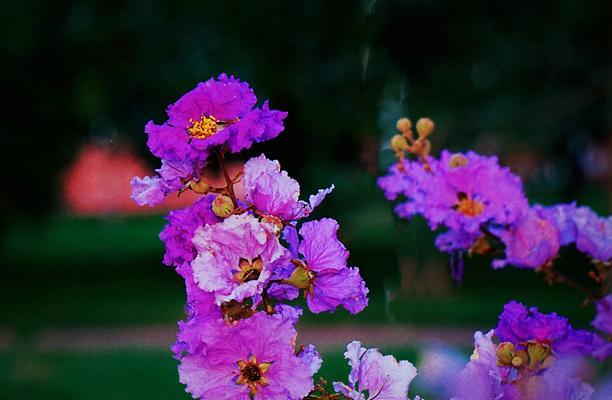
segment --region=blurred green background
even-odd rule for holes
[[[441,336],[458,328],[462,352],[470,353],[472,329],[492,329],[504,303],[513,298],[570,317],[574,325],[587,327],[594,310],[580,307],[581,296],[564,287],[549,287],[531,271],[507,269],[492,272],[487,259],[466,260],[466,273],[461,286],[449,280],[448,257],[435,251],[432,234],[421,220],[398,221],[374,181],[394,160],[386,145],[398,117],[431,117],[435,122],[434,153],[445,148],[495,154],[524,179],[529,199],[546,204],[576,200],[606,216],[612,207],[612,128],[611,3],[607,1],[521,1],[508,3],[435,1],[180,1],[4,1],[0,7],[3,111],[2,158],[0,304],[0,389],[3,398],[96,399],[185,398],[168,347],[177,320],[183,317],[184,293],[180,279],[161,263],[163,248],[157,237],[164,223],[161,213],[135,215],[118,210],[97,215],[78,215],[67,205],[65,177],[85,145],[93,144],[110,152],[127,152],[151,168],[158,167],[146,148],[143,127],[148,120],[163,121],[165,107],[200,82],[225,71],[251,83],[260,100],[271,99],[271,107],[289,111],[284,134],[235,158],[241,159],[264,152],[301,182],[304,195],[334,182],[336,189],[314,216],[332,216],[341,222],[341,237],[351,251],[351,263],[359,266],[371,290],[371,306],[356,318],[340,311],[331,315],[306,315],[300,325],[305,329],[351,324],[356,336],[376,326],[388,329],[415,328],[417,340],[389,344],[397,355],[419,361],[428,331]],[[324,346],[326,378],[341,379],[347,372],[340,347]],[[569,248],[560,262],[562,268],[580,271],[588,261]],[[109,179],[125,179],[114,172],[122,166],[101,164],[98,170]],[[105,184],[92,184],[84,175],[77,190],[106,190]],[[431,391],[417,378],[414,393]]]

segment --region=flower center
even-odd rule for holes
[[[187,126],[187,130],[190,136],[194,138],[203,139],[213,136],[218,130],[220,121],[213,116],[202,116],[200,120],[189,119],[191,126]]]
[[[465,215],[469,217],[474,217],[479,215],[483,212],[485,207],[483,203],[482,203],[477,200],[472,199],[462,192],[457,193],[458,201],[454,208],[460,213]]]
[[[251,397],[255,395],[258,389],[258,386],[267,386],[269,383],[268,379],[264,376],[273,362],[266,362],[258,363],[255,356],[251,355],[247,361],[240,360],[236,362],[240,371],[240,375],[235,382],[238,384],[245,385],[249,388],[249,392]]]
[[[234,273],[234,278],[239,282],[244,283],[258,279],[263,269],[263,261],[260,256],[250,261],[241,257],[239,261],[239,267],[238,272]]]

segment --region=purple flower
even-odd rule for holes
[[[321,366],[323,361],[319,353],[313,345],[310,344],[303,347],[298,354],[298,356],[301,360],[304,366],[309,370],[312,375],[316,374],[319,370]]]
[[[570,204],[561,204],[549,207],[536,205],[536,207],[546,219],[552,222],[559,232],[561,245],[567,245],[576,241],[578,230],[576,223],[576,216],[580,219],[579,214],[583,214],[583,210],[579,212],[574,202]]]
[[[259,222],[255,217],[246,214],[228,216],[222,223],[200,227],[196,230],[193,240],[198,254],[191,264],[195,281],[202,290],[214,293],[217,304],[233,300],[241,301],[247,298],[260,294],[277,266],[287,262],[288,254],[285,248],[280,245],[277,236],[278,227],[272,224]]]
[[[168,192],[167,187],[161,178],[156,176],[152,177],[146,176],[144,178],[134,177],[131,181],[132,193],[131,198],[140,206],[147,205],[151,207],[159,205],[163,202]]]
[[[581,370],[585,370],[580,359],[569,357],[565,357],[558,359],[552,357],[540,367],[521,365],[515,369],[505,364],[503,349],[508,349],[507,344],[495,345],[492,340],[493,330],[484,336],[481,332],[475,332],[475,349],[470,361],[458,375],[456,380],[450,385],[453,396],[450,400],[495,400],[499,399],[510,400],[536,399],[541,400],[589,400],[594,391],[592,387],[581,380]],[[515,359],[528,358],[526,354],[520,357],[515,355]]]
[[[222,332],[225,326],[223,315],[220,309],[214,302],[214,296],[210,293],[200,291],[195,296],[191,296],[186,307],[187,317],[186,321],[178,321],[179,329],[176,341],[172,348],[175,358],[181,360],[185,355],[197,353],[205,354],[207,348],[217,340]]]
[[[353,268],[347,267],[348,252],[344,246],[337,238],[338,223],[332,219],[323,219],[316,221],[311,221],[303,224],[299,232],[302,238],[298,248],[304,260],[293,259],[295,267],[286,282],[304,291],[309,309],[315,313],[334,310],[341,305],[350,312],[354,314],[366,308],[368,291],[357,267]]]
[[[250,147],[255,142],[260,142],[274,138],[284,129],[283,121],[288,113],[269,109],[267,101],[261,108],[254,108],[256,101],[255,94],[248,84],[222,73],[218,78],[199,83],[196,88],[182,96],[177,102],[167,108],[169,120],[160,126],[151,121],[144,127],[148,137],[147,144],[152,153],[163,161],[162,166],[158,171],[161,177],[151,177],[140,180],[133,181],[133,197],[139,205],[148,204],[152,205],[159,204],[165,195],[183,188],[186,183],[199,181],[202,169],[206,166],[209,154],[213,149],[223,147],[235,153]]]
[[[258,313],[250,318],[240,321],[234,326],[227,326],[214,344],[208,347],[206,353],[198,352],[184,356],[179,367],[180,382],[186,385],[186,390],[196,398],[215,399],[237,399],[248,400],[281,399],[296,400],[304,398],[313,388],[312,369],[305,367],[304,360],[295,355],[294,348],[296,332],[290,321]]]
[[[597,312],[596,317],[592,323],[593,326],[598,329],[607,334],[612,334],[612,293],[602,299],[596,302],[596,310]]]
[[[576,240],[576,247],[581,251],[587,254],[594,259],[603,262],[607,262],[612,260],[612,216],[605,218],[600,217],[592,212],[588,214],[586,222],[583,225],[579,226],[578,233]]]
[[[452,154],[447,151],[443,151],[439,160],[431,158],[428,162],[432,171],[426,172],[423,168],[416,167],[413,162],[407,162],[403,171],[391,168],[390,177],[378,182],[390,199],[401,193],[407,197],[407,201],[397,207],[396,212],[401,216],[409,218],[415,214],[422,214],[433,230],[440,225],[444,225],[450,229],[462,229],[467,232],[477,232],[483,223],[508,224],[514,222],[528,208],[520,179],[506,168],[499,167],[497,157],[485,157],[472,152],[464,154]],[[393,182],[398,182],[399,189],[389,189]],[[402,174],[408,174],[406,178],[400,178]]]
[[[597,329],[604,333],[604,335],[608,337],[612,335],[612,294],[610,294],[596,302],[596,309],[597,313],[595,318],[592,322],[592,325]],[[603,360],[612,356],[612,341],[603,337],[595,335],[594,340],[594,347],[593,356],[599,360]]]
[[[599,216],[587,207],[578,207],[574,203],[570,204],[563,204],[550,207],[541,207],[542,212],[555,224],[561,235],[561,244],[565,245],[575,242],[577,248],[591,257],[596,260],[606,262],[612,260],[612,217],[603,218]]]
[[[492,263],[495,268],[499,268],[509,264],[523,268],[536,268],[544,265],[556,257],[558,253],[560,245],[560,241],[559,232],[551,221],[545,218],[539,210],[535,209],[530,209],[517,221],[507,229],[491,229],[505,245],[505,259],[501,260],[496,260]]]
[[[246,200],[254,205],[258,211],[264,215],[275,216],[284,221],[289,221],[307,217],[334,188],[333,184],[329,189],[320,189],[316,195],[310,195],[309,202],[299,201],[300,187],[297,181],[288,176],[287,172],[281,170],[278,161],[271,161],[262,154],[258,157],[251,158],[244,166],[244,178],[243,178]]]
[[[502,382],[505,374],[497,363],[496,346],[492,341],[493,331],[490,331],[485,335],[480,332],[474,333],[474,341],[475,347],[474,352],[465,368],[459,373],[455,381],[449,384],[449,389],[453,395],[452,400],[483,400],[506,399]]]
[[[517,346],[524,346],[523,344],[531,341],[547,345],[557,354],[569,353],[590,354],[593,346],[593,335],[587,331],[573,329],[566,318],[559,316],[555,313],[547,314],[540,313],[536,307],[527,308],[518,302],[513,301],[506,304],[502,313],[499,318],[499,322],[495,332],[496,336],[503,342],[509,342]]]
[[[441,251],[451,253],[458,251],[464,252],[470,249],[477,239],[481,237],[483,233],[477,232],[466,232],[462,230],[449,230],[438,235],[435,241],[436,247]]]
[[[192,90],[184,95],[167,109],[169,119],[164,129],[180,129],[183,133],[182,137],[175,131],[157,133],[154,140],[150,140],[150,144],[156,144],[150,149],[164,159],[171,159],[177,149],[188,150],[183,147],[184,143],[197,152],[205,152],[212,147],[224,144],[234,153],[250,147],[252,143],[268,140],[275,137],[284,129],[283,121],[288,113],[269,109],[267,101],[260,109],[254,107],[257,100],[253,91],[248,84],[225,74],[221,74],[216,80],[212,78],[205,82],[199,84]],[[184,159],[183,155],[194,155],[189,151],[178,150],[179,159]]]
[[[410,362],[403,360],[398,362],[392,355],[383,356],[376,348],[368,349],[361,347],[360,341],[353,341],[347,346],[347,350],[344,354],[351,368],[349,376],[349,385],[339,382],[333,382],[334,390],[354,400],[376,399],[381,400],[404,400],[407,396],[410,383],[417,375],[416,369]]]
[[[389,169],[388,174],[382,177],[378,178],[377,184],[383,191],[387,199],[392,201],[397,199],[400,195],[406,197],[409,201],[415,198],[420,193],[418,183],[423,182],[427,179],[428,173],[421,162],[405,159],[397,163],[394,163]],[[431,157],[429,161],[435,161]]]
[[[189,264],[195,257],[197,253],[194,245],[192,241],[195,231],[198,227],[206,225],[212,225],[219,222],[219,218],[212,212],[212,203],[216,195],[208,195],[199,199],[192,205],[184,209],[171,211],[166,218],[168,222],[160,234],[160,239],[165,243],[165,250],[163,262],[168,266],[172,265],[181,269],[179,272],[183,272],[185,267],[189,268]]]

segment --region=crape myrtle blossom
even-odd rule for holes
[[[296,333],[295,329],[290,321],[260,312],[247,319],[239,321],[234,325],[225,327],[217,340],[207,347],[206,352],[197,351],[183,357],[179,369],[180,382],[186,385],[186,390],[196,398],[211,399],[258,399],[283,399],[294,400],[303,399],[314,388],[312,376],[315,368],[308,367],[304,359],[297,356],[294,349]]]
[[[333,386],[337,393],[341,393],[353,400],[368,400],[372,399],[387,400],[403,400],[407,398],[410,383],[417,376],[417,370],[410,362],[403,360],[398,362],[392,355],[383,356],[377,349],[365,349],[359,341],[354,341],[347,345],[347,350],[344,354],[351,368],[348,385],[341,382],[334,382]]]
[[[560,247],[560,235],[558,230],[550,219],[538,207],[528,210],[514,223],[508,228],[492,228],[491,231],[495,233],[497,237],[505,246],[505,258],[501,260],[497,260],[493,261],[493,266],[497,269],[508,264],[522,268],[537,268],[543,266],[554,259],[557,255]]]
[[[520,179],[506,168],[499,167],[497,157],[485,157],[470,151],[464,154],[443,151],[439,159],[428,158],[427,166],[419,167],[413,162],[403,162],[402,167],[392,166],[389,175],[380,179],[378,183],[389,198],[394,198],[400,193],[406,196],[406,201],[398,206],[396,210],[400,216],[408,218],[420,213],[427,221],[432,229],[442,225],[454,230],[460,229],[470,233],[478,232],[483,224],[488,223],[504,225],[511,223],[518,219],[527,208],[527,203]],[[399,189],[391,189],[393,181],[398,182]]]
[[[526,347],[521,343],[537,343],[544,344],[557,354],[572,353],[587,355],[592,351],[593,336],[591,332],[573,329],[565,317],[559,316],[555,313],[547,314],[540,313],[536,307],[528,308],[518,302],[512,301],[504,305],[504,310],[499,317],[499,322],[495,332],[496,336],[503,342],[508,342],[520,347]]]
[[[554,314],[542,314],[535,308],[528,308],[516,302],[510,302],[505,306],[497,327],[486,334],[477,331],[474,336],[475,349],[470,361],[460,373],[451,388],[455,400],[532,399],[567,400],[589,399],[594,391],[592,387],[581,380],[581,372],[584,368],[581,356],[589,354],[593,343],[593,335],[585,331],[575,330],[568,324],[567,319]],[[493,338],[499,340],[498,344],[494,343]]]
[[[335,220],[326,218],[320,220],[307,222],[302,225],[299,231],[302,240],[298,243],[297,234],[284,236],[293,242],[290,246],[293,250],[292,256],[293,270],[287,272],[288,277],[281,282],[302,290],[306,298],[309,309],[315,313],[335,310],[338,306],[342,306],[352,314],[356,314],[365,308],[368,302],[368,291],[357,267],[347,267],[349,253],[343,244],[337,239],[338,224]]]
[[[217,304],[233,300],[240,301],[261,293],[268,282],[275,268],[282,264],[288,262],[288,252],[278,241],[278,227],[273,224],[261,222],[254,216],[247,214],[229,216],[221,223],[201,227],[196,230],[193,239],[198,254],[191,264],[196,284],[204,291],[214,293]]]
[[[310,196],[308,202],[299,200],[300,187],[297,181],[288,176],[287,172],[281,170],[279,162],[270,160],[262,154],[258,157],[251,158],[244,166],[244,175],[243,179],[246,201],[253,205],[262,216],[270,216],[278,218],[284,221],[290,221],[308,217],[315,207],[321,203],[327,194],[333,192],[334,186],[319,190],[317,194]]]
[[[257,100],[253,91],[248,84],[224,73],[217,78],[200,83],[193,89],[167,108],[168,121],[160,125],[150,122],[144,127],[148,137],[147,144],[151,152],[162,160],[162,167],[158,170],[159,176],[146,178],[134,178],[132,182],[134,199],[140,205],[158,205],[169,193],[198,184],[202,170],[206,166],[210,153],[214,150],[237,152],[250,147],[254,142],[260,142],[274,138],[284,129],[283,121],[288,113],[270,109],[267,100],[260,109],[255,107]],[[178,174],[170,178],[164,170],[170,168],[175,169]]]
[[[563,204],[548,207],[542,207],[543,212],[554,222],[561,235],[561,240],[563,245],[574,243],[579,250],[585,253],[595,260],[603,262],[607,262],[612,260],[612,216],[605,217],[600,217],[588,207],[577,207],[575,203]]]
[[[163,161],[155,176],[133,179],[133,198],[138,204],[151,206],[161,203],[169,193],[190,190],[203,196],[187,209],[171,211],[160,237],[165,245],[164,263],[175,268],[184,281],[187,299],[185,320],[179,322],[177,337],[172,349],[179,366],[180,380],[195,398],[216,399],[305,399],[316,393],[328,396],[326,384],[313,384],[313,376],[323,364],[320,355],[312,345],[296,346],[297,335],[294,327],[303,311],[282,301],[294,299],[303,289],[310,309],[315,312],[330,311],[341,305],[354,314],[367,306],[367,290],[358,269],[347,266],[348,251],[337,239],[338,223],[330,219],[302,223],[333,189],[333,185],[309,197],[307,202],[299,199],[300,187],[278,164],[262,155],[246,162],[242,173],[231,178],[225,165],[225,154],[249,148],[253,143],[270,139],[281,133],[286,113],[269,109],[267,102],[260,108],[255,108],[256,97],[248,85],[224,74],[199,85],[168,108],[168,120],[161,125],[149,122],[146,127],[149,149]],[[225,180],[225,187],[210,187],[203,178],[211,153],[215,153]],[[234,186],[240,179],[244,180],[244,198],[237,197]],[[373,368],[359,379],[363,382],[378,378]],[[390,368],[386,360],[379,368]]]
[[[593,356],[598,359],[603,360],[609,357],[612,357],[612,294],[608,294],[605,298],[601,299],[596,302],[596,311],[597,313],[595,318],[592,322],[592,325],[602,333],[602,336],[595,336]]]
[[[449,384],[452,395],[451,400],[526,400],[530,399],[547,400],[589,400],[595,392],[591,385],[582,381],[581,373],[584,368],[582,360],[572,357],[548,357],[548,364],[529,365],[518,368],[504,364],[508,356],[507,345],[497,345],[493,342],[494,330],[484,334],[477,331],[474,336],[475,350],[469,362],[452,383]],[[514,358],[529,360],[529,355],[520,352],[520,357]]]

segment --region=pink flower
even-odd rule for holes
[[[214,293],[217,304],[232,300],[240,301],[261,293],[275,268],[279,265],[287,262],[288,252],[280,244],[277,237],[277,227],[272,224],[259,222],[255,217],[247,214],[229,216],[221,223],[201,227],[196,230],[193,241],[198,253],[191,265],[195,281],[200,289]]]
[[[416,368],[408,361],[398,361],[391,355],[384,356],[376,349],[368,349],[361,347],[360,341],[353,341],[347,346],[347,350],[344,354],[351,368],[349,376],[349,385],[339,382],[333,382],[335,392],[341,393],[353,400],[375,399],[380,400],[403,400],[407,398],[410,383],[417,375]]]
[[[548,219],[537,209],[530,209],[518,220],[507,229],[491,229],[500,239],[505,245],[505,259],[501,260],[496,260],[492,263],[495,268],[499,268],[509,264],[517,267],[528,268],[535,268],[543,266],[557,256],[560,246],[560,236],[559,232],[553,223]]]
[[[187,355],[183,358],[179,367],[180,382],[186,385],[186,390],[196,398],[223,400],[273,399],[302,400],[313,388],[313,368],[306,367],[305,361],[296,355],[294,350],[296,335],[293,325],[287,320],[262,313],[258,313],[250,318],[239,321],[236,325],[224,328],[218,340],[212,345],[208,347],[206,353],[198,352]]]
[[[334,188],[332,184],[331,188],[319,190],[317,194],[310,196],[308,202],[299,200],[300,192],[300,187],[297,181],[288,176],[287,172],[281,170],[278,161],[271,161],[262,154],[258,157],[251,158],[244,166],[244,188],[247,201],[255,206],[260,213],[277,217],[284,221],[289,221],[307,217]]]

